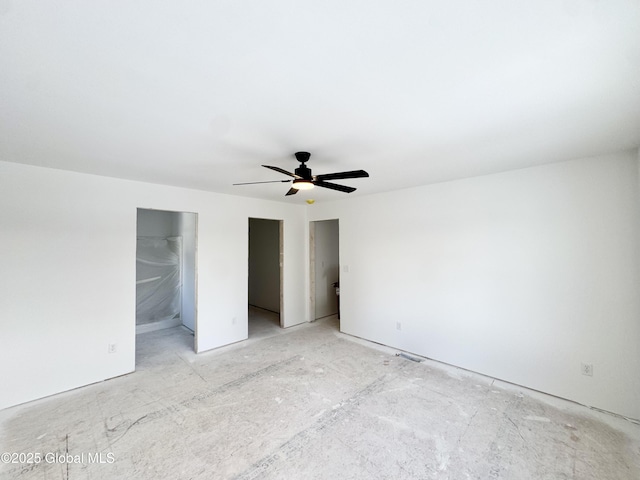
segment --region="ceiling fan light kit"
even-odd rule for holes
[[[358,170],[318,175],[312,175],[312,171],[305,164],[310,158],[310,152],[298,152],[294,155],[300,163],[299,167],[295,169],[294,173],[289,172],[279,167],[266,165],[261,166],[294,178],[292,186],[284,196],[294,195],[300,190],[309,190],[316,186],[339,191],[346,193],[350,193],[356,190],[356,188],[328,182],[325,180],[335,180],[370,177],[365,170]],[[233,185],[243,185],[263,183],[289,182],[292,180],[281,180],[277,181],[253,182],[237,183]]]
[[[314,184],[309,180],[301,179],[297,179],[293,181],[292,188],[296,189],[297,190],[309,190],[313,188],[314,188]]]

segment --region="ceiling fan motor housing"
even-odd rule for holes
[[[311,170],[305,164],[305,162],[309,161],[310,157],[310,152],[295,152],[295,159],[301,163],[300,167],[295,169],[295,174],[305,180],[311,181],[313,179]]]
[[[295,174],[302,178],[306,180],[312,180],[312,171],[304,164],[301,165],[301,166],[295,169]]]

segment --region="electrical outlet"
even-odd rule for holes
[[[582,375],[591,376],[593,376],[593,366],[592,364],[588,364],[582,363],[581,366],[581,371]]]
[[[111,354],[116,353],[117,349],[117,348],[116,344],[109,344],[108,347],[108,353]]]
[[[399,331],[401,331],[402,327],[401,329],[401,322],[396,322],[396,329]]]

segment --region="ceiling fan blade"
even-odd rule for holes
[[[249,182],[237,183],[231,185],[247,185],[256,184],[275,183],[288,183],[292,181],[293,180],[276,180],[272,181],[267,181]]]
[[[298,193],[298,189],[291,188],[285,195],[285,196],[294,195],[297,193]]]
[[[353,171],[340,172],[334,173],[317,175],[315,178],[320,181],[327,180],[345,179],[358,178],[369,177],[369,175],[366,171],[362,170],[355,170]]]
[[[275,166],[263,165],[262,166],[278,172],[295,178],[299,178],[298,176],[292,173],[280,168]]]
[[[317,186],[331,189],[341,191],[346,193],[350,193],[356,190],[356,188],[347,186],[340,185],[332,183],[326,182],[319,180],[317,180],[312,183]]]

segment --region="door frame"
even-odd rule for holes
[[[194,338],[193,345],[193,351],[198,354],[198,261],[198,232],[199,216],[197,212],[193,212],[178,210],[170,210],[158,208],[142,207],[136,207],[136,239],[139,235],[139,226],[137,218],[137,214],[141,210],[147,211],[164,212],[172,214],[185,214],[194,215],[193,236],[194,236],[193,243],[194,252],[193,253],[193,305],[194,327],[193,334]],[[182,318],[184,306],[184,285],[185,273],[187,270],[184,266],[184,252],[185,248],[184,235],[180,235],[182,238],[182,253],[180,282],[181,280],[180,314]],[[134,311],[134,322],[136,320]],[[135,271],[137,276],[137,267]],[[185,326],[186,329],[192,330]],[[134,332],[134,340],[136,334]]]

